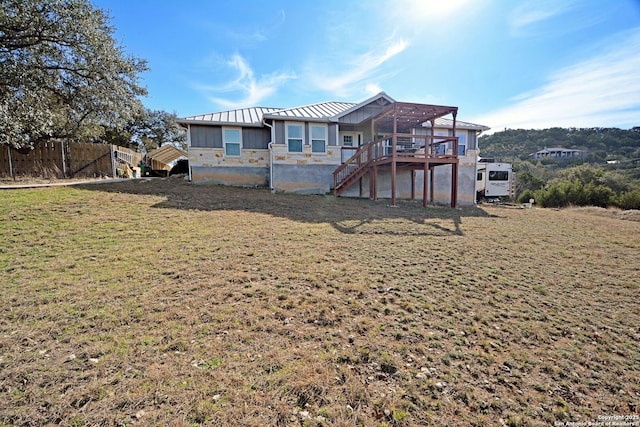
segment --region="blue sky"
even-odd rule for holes
[[[96,6],[108,10],[116,29],[115,36],[127,53],[147,59],[151,70],[142,76],[150,95],[143,101],[148,108],[166,110],[184,116],[251,106],[290,107],[325,101],[360,102],[381,91],[400,101],[459,106],[458,119],[488,125],[494,132],[506,128],[591,127],[595,126],[628,128],[640,125],[640,0],[319,0],[315,1],[295,0],[92,0]]]

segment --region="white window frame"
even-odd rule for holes
[[[239,157],[241,156],[243,144],[242,143],[242,127],[222,127],[222,133],[224,153],[225,156],[234,157]],[[239,132],[239,141],[229,141],[229,143],[226,139],[226,132],[231,130]],[[227,145],[237,145],[239,146],[238,150],[238,154],[229,154],[227,150]]]
[[[305,144],[305,124],[300,122],[285,122],[285,142],[287,146],[287,152],[292,153],[303,153],[303,148]],[[289,138],[289,126],[297,126],[301,127],[301,137]],[[300,151],[291,151],[289,141],[290,139],[294,140],[301,140],[301,147]]]
[[[456,136],[458,137],[458,155],[461,156],[466,156],[467,148],[467,140],[468,134],[467,136],[467,131],[462,131],[459,133],[456,132]],[[460,147],[464,147],[463,149],[464,153],[461,152]]]
[[[328,140],[328,126],[324,124],[310,124],[310,133],[311,149],[312,153],[319,154],[326,154],[327,150]],[[322,129],[324,134],[323,138],[314,138],[313,133],[314,128]],[[323,147],[322,151],[318,151],[314,150],[314,142],[318,142],[323,141]]]

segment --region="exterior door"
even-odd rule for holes
[[[355,154],[361,144],[362,145],[362,132],[344,131],[339,131],[339,145],[341,145],[341,161],[343,163]]]

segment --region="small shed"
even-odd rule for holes
[[[172,169],[181,161],[188,161],[188,153],[171,145],[165,145],[147,154],[146,162],[153,173],[163,176],[167,176]]]

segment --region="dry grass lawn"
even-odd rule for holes
[[[273,194],[266,190],[193,185],[178,179],[159,179],[74,187],[2,191],[0,195],[0,425],[343,426],[495,425],[550,426],[563,421],[596,422],[603,416],[622,415],[638,422],[640,395],[640,223],[584,210],[419,207],[419,203],[404,202],[394,209],[385,201]]]

